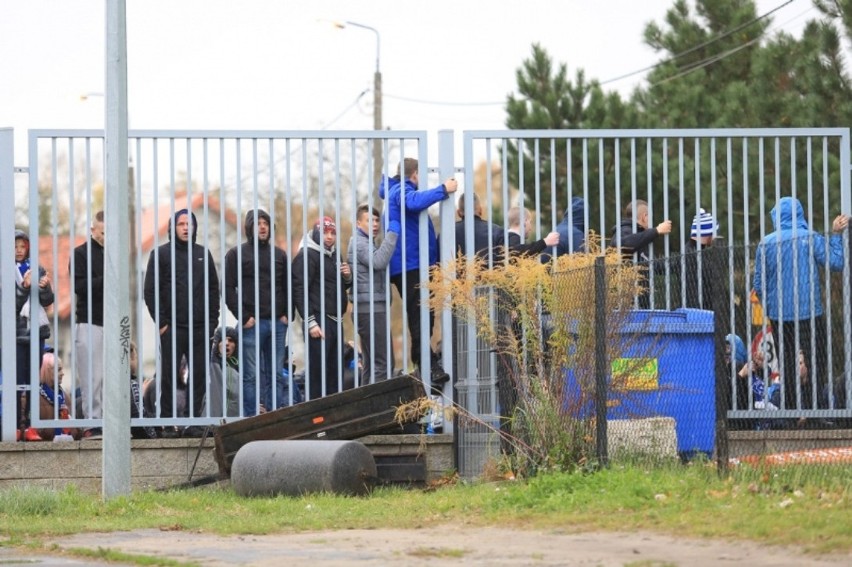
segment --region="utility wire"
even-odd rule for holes
[[[652,88],[692,73],[713,64],[726,58],[758,42],[760,38],[755,38],[737,47],[687,67],[680,72],[656,82],[648,85]]]
[[[601,82],[598,84],[603,85],[619,81],[626,78],[655,69],[661,66],[674,61],[697,50],[702,49],[727,37],[760,21],[795,1],[796,0],[787,0],[787,1],[773,9],[720,35],[699,44],[650,66],[610,79]]]
[[[493,106],[505,104],[505,101],[468,102],[448,101],[440,101],[420,99],[395,95],[387,93],[383,95],[387,98],[408,102],[420,104],[438,105],[447,106]]]

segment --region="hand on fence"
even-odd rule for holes
[[[671,233],[672,229],[672,224],[671,220],[665,220],[658,224],[656,228],[659,234],[663,235],[667,235]]]
[[[841,232],[847,228],[849,223],[849,217],[843,214],[839,214],[834,220],[832,226],[833,232],[837,233]]]

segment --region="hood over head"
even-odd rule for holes
[[[773,224],[776,230],[791,229],[795,227],[802,230],[809,230],[809,226],[805,217],[803,207],[798,199],[791,197],[782,197],[770,213]]]
[[[196,241],[198,223],[195,214],[184,208],[177,211],[175,213],[169,224],[168,232],[170,240],[177,240],[174,230],[178,220],[182,216],[188,214],[190,215],[190,243],[194,244]]]
[[[748,358],[747,350],[742,340],[739,336],[732,334],[728,334],[725,339],[730,343],[731,347],[732,358],[734,359],[738,368],[745,364],[747,362]]]
[[[255,239],[256,234],[255,221],[255,210],[251,210],[246,213],[244,224],[244,230],[246,238],[251,242]],[[258,208],[257,211],[257,218],[266,220],[266,221],[271,227],[272,223],[270,215],[265,210]],[[270,234],[264,242],[268,241],[271,234]]]
[[[571,203],[564,213],[563,220],[567,220],[570,214],[572,222],[572,226],[582,232],[585,232],[585,200],[579,197],[573,197]]]

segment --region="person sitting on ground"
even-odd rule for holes
[[[130,343],[129,362],[131,385],[131,419],[155,417],[153,412],[147,412],[141,398],[140,385],[140,381],[138,375],[138,353],[136,343],[132,341]],[[131,427],[131,437],[134,439],[154,439],[158,436],[155,428],[151,427]]]
[[[239,339],[239,332],[233,327],[219,328],[214,333],[211,343],[210,384],[207,397],[201,415],[206,416],[209,402],[210,417],[240,417],[240,373],[239,360],[237,356]],[[253,394],[255,389],[244,388],[244,395]]]
[[[39,414],[41,420],[69,419],[69,409],[66,401],[68,397],[61,385],[64,374],[64,369],[61,359],[52,352],[45,352],[42,358],[42,365],[40,373],[39,398]],[[56,436],[63,435],[75,439],[80,439],[80,431],[75,428],[67,428],[58,427],[37,429],[41,440],[52,441]]]

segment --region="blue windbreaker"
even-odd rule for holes
[[[421,220],[421,212],[426,211],[430,206],[443,200],[449,196],[443,184],[432,189],[420,190],[407,178],[404,183],[405,207],[404,233],[398,241],[389,265],[389,272],[392,277],[403,272],[419,269],[420,256],[419,243],[419,228]],[[397,220],[402,224],[401,214],[402,208],[401,198],[402,184],[399,177],[382,178],[379,188],[379,196],[387,201],[388,215],[389,220]],[[428,266],[437,265],[438,257],[437,236],[431,219],[428,214],[424,216],[428,231]],[[405,264],[403,267],[403,245],[405,249]],[[385,183],[387,183],[387,197],[385,193]]]
[[[821,286],[817,265],[828,266],[831,271],[842,271],[844,260],[842,237],[835,233],[828,239],[810,229],[805,218],[802,205],[797,199],[784,196],[772,210],[770,214],[776,230],[763,238],[755,253],[754,288],[763,305],[768,317],[775,321],[790,321],[807,319],[823,314]]]

